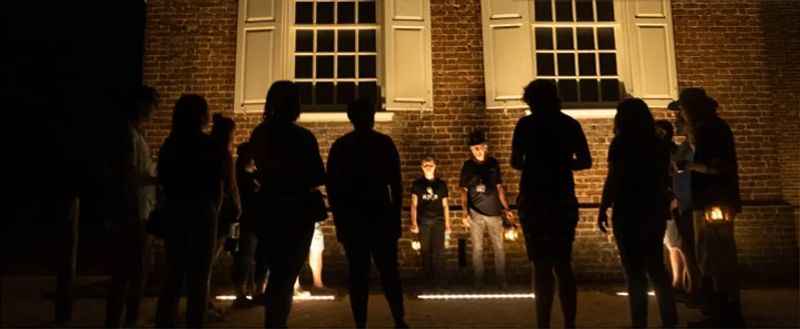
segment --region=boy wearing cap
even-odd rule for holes
[[[474,283],[476,287],[481,287],[484,279],[483,244],[484,231],[488,233],[493,248],[497,283],[501,289],[505,289],[507,285],[505,273],[505,255],[503,241],[504,228],[502,215],[506,215],[509,220],[513,220],[514,216],[509,207],[502,184],[502,176],[498,162],[495,158],[488,155],[488,145],[482,131],[476,131],[469,135],[470,158],[464,162],[460,173],[461,203],[464,214],[462,218],[462,224],[470,230],[472,242],[472,258],[474,270]]]

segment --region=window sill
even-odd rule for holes
[[[349,123],[346,112],[325,112],[327,113],[319,112],[307,112],[301,114],[297,122],[338,122]],[[393,122],[394,113],[386,111],[387,112],[377,112],[375,115],[375,122]]]

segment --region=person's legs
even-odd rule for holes
[[[372,247],[374,260],[379,273],[385,297],[388,303],[394,320],[397,327],[406,327],[404,317],[404,306],[402,288],[398,270],[397,257],[397,241],[392,239],[386,239],[374,238]]]
[[[536,298],[535,304],[536,308],[537,326],[540,328],[550,328],[550,323],[552,306],[554,298],[555,284],[555,280],[553,274],[553,263],[546,251],[537,250],[533,260],[534,274],[534,290]]]
[[[564,320],[564,324],[565,328],[574,328],[576,319],[577,307],[577,290],[575,276],[571,264],[572,241],[562,241],[556,244],[560,246],[556,251],[557,253],[554,265],[554,269],[558,280],[560,303]]]
[[[366,328],[367,314],[368,292],[369,288],[370,253],[368,244],[364,241],[350,241],[344,245],[349,269],[349,291],[351,308],[356,328]]]
[[[206,319],[207,312],[210,301],[210,292],[211,270],[217,250],[216,223],[216,214],[209,209],[209,213],[203,214],[203,218],[198,218],[197,227],[191,230],[189,238],[188,249],[188,255],[189,261],[187,277],[187,304],[186,321],[187,327],[199,328],[204,326]],[[199,220],[203,220],[202,224]]]
[[[181,291],[183,287],[184,277],[186,270],[186,260],[185,255],[187,254],[182,237],[168,237],[165,239],[166,259],[166,278],[163,283],[157,304],[156,321],[156,327],[165,328],[174,328],[176,325],[176,321]]]
[[[501,288],[505,289],[507,285],[505,267],[504,235],[505,230],[503,226],[503,222],[502,218],[498,216],[499,217],[487,217],[486,220],[489,236],[491,241],[493,250],[496,280],[498,284]]]
[[[325,286],[322,278],[323,262],[324,240],[324,234],[321,229],[320,223],[316,223],[314,230],[308,261],[312,272],[313,284],[315,288],[324,288]]]
[[[679,232],[681,235],[681,249],[684,257],[685,275],[687,277],[685,286],[688,294],[691,298],[696,300],[698,297],[700,284],[701,282],[700,271],[697,264],[695,246],[696,242],[694,225],[691,211],[686,211],[681,213],[678,219],[677,224]]]
[[[288,224],[287,227],[276,228],[271,235],[277,243],[270,243],[274,247],[279,247],[268,251],[270,261],[269,268],[270,272],[266,290],[265,307],[265,327],[272,328],[285,328],[291,309],[293,297],[293,284],[307,258],[313,232],[313,223]]]
[[[648,274],[653,284],[659,305],[660,314],[662,322],[662,326],[668,328],[676,326],[678,322],[677,316],[677,312],[672,288],[662,260],[663,254],[663,244],[655,238],[647,240],[648,245],[644,245],[646,254],[644,259]]]
[[[615,229],[615,235],[621,260],[625,273],[628,290],[628,294],[631,320],[633,328],[643,328],[647,327],[647,290],[648,284],[645,272],[645,256],[641,242],[639,242],[640,237],[636,235],[639,230],[632,230],[625,232]],[[663,260],[663,254],[657,258]]]
[[[675,289],[680,289],[684,286],[682,285],[683,271],[682,256],[680,250],[677,248],[668,248],[672,278],[672,287]]]
[[[237,299],[244,300],[248,293],[255,293],[252,288],[253,284],[253,273],[255,266],[255,250],[257,243],[257,237],[253,232],[247,231],[242,231],[240,238],[240,247],[234,258],[235,265],[234,263],[233,279],[235,286]]]
[[[118,224],[112,229],[111,240],[111,248],[116,251],[109,261],[111,269],[111,278],[106,301],[106,313],[105,328],[118,328],[122,326],[122,317],[125,306],[125,302],[135,269],[135,262],[136,250],[134,232],[132,233],[133,225]]]
[[[80,204],[78,196],[67,196],[62,199],[56,201],[54,208],[58,222],[58,227],[61,239],[57,262],[56,285],[56,296],[54,306],[54,316],[56,324],[63,324],[67,321],[72,320],[74,291],[74,285],[77,274],[77,250],[79,238],[79,208]]]
[[[482,286],[484,282],[483,238],[484,230],[486,230],[486,221],[482,215],[472,210],[469,210],[471,215],[470,218],[470,232],[472,243],[472,263],[474,271],[474,282],[475,286]]]
[[[432,273],[431,277],[432,283],[438,287],[442,284],[441,279],[446,276],[446,272],[443,254],[445,239],[445,228],[443,222],[436,222],[431,225],[430,240],[430,252]]]
[[[146,284],[151,266],[150,262],[151,252],[151,243],[150,238],[146,232],[144,222],[140,222],[136,227],[137,231],[136,235],[136,249],[137,253],[132,260],[135,265],[131,278],[126,304],[125,319],[125,327],[129,328],[138,327],[139,312],[144,295]]]
[[[425,280],[424,285],[426,286],[432,283],[432,279],[434,274],[432,248],[432,241],[433,225],[429,222],[424,222],[419,227],[420,250],[421,254],[424,280]]]

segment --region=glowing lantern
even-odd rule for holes
[[[519,237],[519,233],[515,226],[510,226],[505,229],[504,238],[509,241],[516,241]]]
[[[412,249],[417,252],[420,252],[421,248],[421,242],[417,240],[415,240],[411,242]]]
[[[717,206],[713,206],[705,209],[705,221],[709,223],[716,223],[725,222],[729,220],[729,218],[724,208]]]

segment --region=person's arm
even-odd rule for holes
[[[390,191],[393,200],[393,212],[396,227],[395,228],[396,239],[399,239],[402,229],[402,222],[401,224],[403,200],[402,199],[403,194],[401,166],[399,154],[392,140],[389,137],[390,152],[389,156],[390,164],[390,172],[391,176],[389,181]]]
[[[515,127],[513,134],[512,141],[512,145],[511,156],[510,160],[512,168],[519,170],[523,170],[525,165],[525,161],[526,155],[525,153],[526,147],[525,143],[527,142],[525,137],[523,136],[522,119],[520,119]]]
[[[410,218],[411,225],[410,230],[411,232],[416,234],[419,233],[419,230],[417,218],[417,212],[418,198],[416,194],[412,193],[411,195]]]
[[[235,163],[232,157],[229,157],[230,161],[229,170],[229,188],[231,196],[233,200],[236,212],[236,218],[237,220],[241,217],[242,213],[242,206],[239,188],[237,179]]]
[[[618,172],[620,168],[616,167],[620,164],[615,160],[616,154],[616,146],[613,140],[609,149],[608,162],[608,171],[603,188],[597,223],[598,228],[602,233],[607,233],[608,221],[607,211],[609,207],[613,206],[617,194],[619,183],[619,179]]]
[[[451,232],[450,217],[449,210],[448,197],[443,197],[442,199],[442,203],[444,215],[445,225],[445,234],[449,234]]]
[[[502,184],[497,184],[496,189],[497,187],[498,196],[501,204],[504,210],[504,214],[505,214],[507,219],[513,223],[515,223],[515,216],[513,212],[511,210],[507,201],[505,191]]]
[[[587,140],[580,124],[576,122],[577,127],[576,132],[577,130],[577,148],[571,163],[571,169],[574,171],[582,170],[591,168],[592,164],[592,159]]]
[[[467,230],[470,226],[470,217],[468,205],[468,189],[465,187],[461,189],[460,197],[460,201],[463,214],[462,219],[462,224]]]

